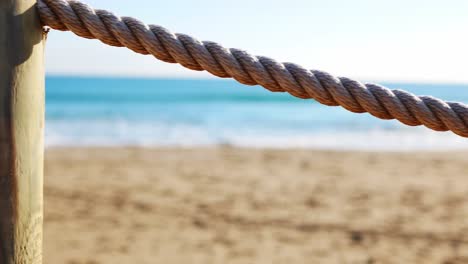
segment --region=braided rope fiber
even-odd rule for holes
[[[305,99],[312,98],[321,103],[330,106],[341,106],[354,113],[362,113],[367,112],[381,119],[396,119],[409,126],[423,125],[437,131],[451,131],[463,137],[468,137],[468,105],[456,102],[446,102],[430,96],[417,96],[402,90],[392,90],[376,84],[366,84],[344,77],[335,77],[323,71],[309,70],[292,63],[281,63],[267,57],[252,55],[242,50],[232,48],[228,49],[214,42],[206,41],[202,42],[188,35],[182,34],[174,34],[162,27],[155,25],[147,25],[132,17],[118,17],[109,11],[95,10],[87,5],[75,0],[38,0],[37,5],[40,17],[43,24],[57,30],[70,31],[81,37],[99,40],[108,45],[128,48],[140,54],[150,54],[160,60],[170,63],[178,63],[187,68],[198,71],[205,70],[214,75],[223,78],[233,78],[242,84],[251,85],[260,85],[273,92],[287,92],[293,96]]]

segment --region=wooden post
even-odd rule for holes
[[[44,73],[43,56],[45,35],[42,30],[35,7],[36,0],[0,0],[0,264],[8,264],[19,263],[23,264],[36,263],[42,263],[42,233],[43,211],[43,156],[44,102]]]

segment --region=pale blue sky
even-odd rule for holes
[[[149,24],[157,24],[176,32],[189,34],[201,40],[217,41],[225,46],[245,49],[257,55],[264,55],[283,61],[296,62],[308,68],[325,70],[337,75],[379,81],[468,82],[468,0],[395,0],[391,1],[369,0],[291,0],[287,1],[271,0],[238,0],[234,1],[206,0],[191,1],[185,0],[156,1],[152,0],[82,0],[94,7],[110,10],[121,16],[133,16]],[[48,74],[126,76],[207,78],[211,76],[206,73],[194,72],[178,66],[160,62],[150,56],[137,55],[126,49],[106,46],[95,40],[81,39],[68,32],[52,31],[49,36],[47,47],[47,70]]]

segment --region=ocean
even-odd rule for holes
[[[435,132],[423,127],[407,127],[396,121],[383,121],[366,114],[353,114],[339,107],[329,107],[321,105],[313,100],[298,99],[284,93],[272,93],[258,86],[244,86],[232,80],[214,80],[158,79],[65,77],[47,76],[46,81],[46,146],[168,146],[187,147],[220,145],[246,147],[285,148],[289,147],[340,150],[464,150],[468,149],[468,139],[459,137],[449,132]],[[468,85],[400,83],[382,83],[388,87],[394,89],[403,89],[419,95],[430,95],[446,100],[468,103]]]

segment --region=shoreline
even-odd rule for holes
[[[285,152],[290,151],[304,151],[320,153],[366,153],[399,154],[407,154],[414,153],[412,154],[425,153],[439,154],[446,153],[468,153],[468,148],[452,149],[441,149],[437,148],[431,149],[364,149],[342,148],[329,148],[307,147],[274,147],[276,146],[268,147],[255,147],[231,145],[227,144],[186,146],[180,145],[166,145],[168,146],[160,145],[161,146],[155,145],[146,146],[144,145],[130,144],[128,145],[86,145],[82,146],[68,145],[59,145],[45,146],[45,152],[50,151],[54,151],[78,149],[99,150],[99,149],[106,150],[123,150],[127,149],[146,150],[178,150],[182,151],[187,150],[221,150],[225,149],[240,150],[271,151],[281,151]]]

